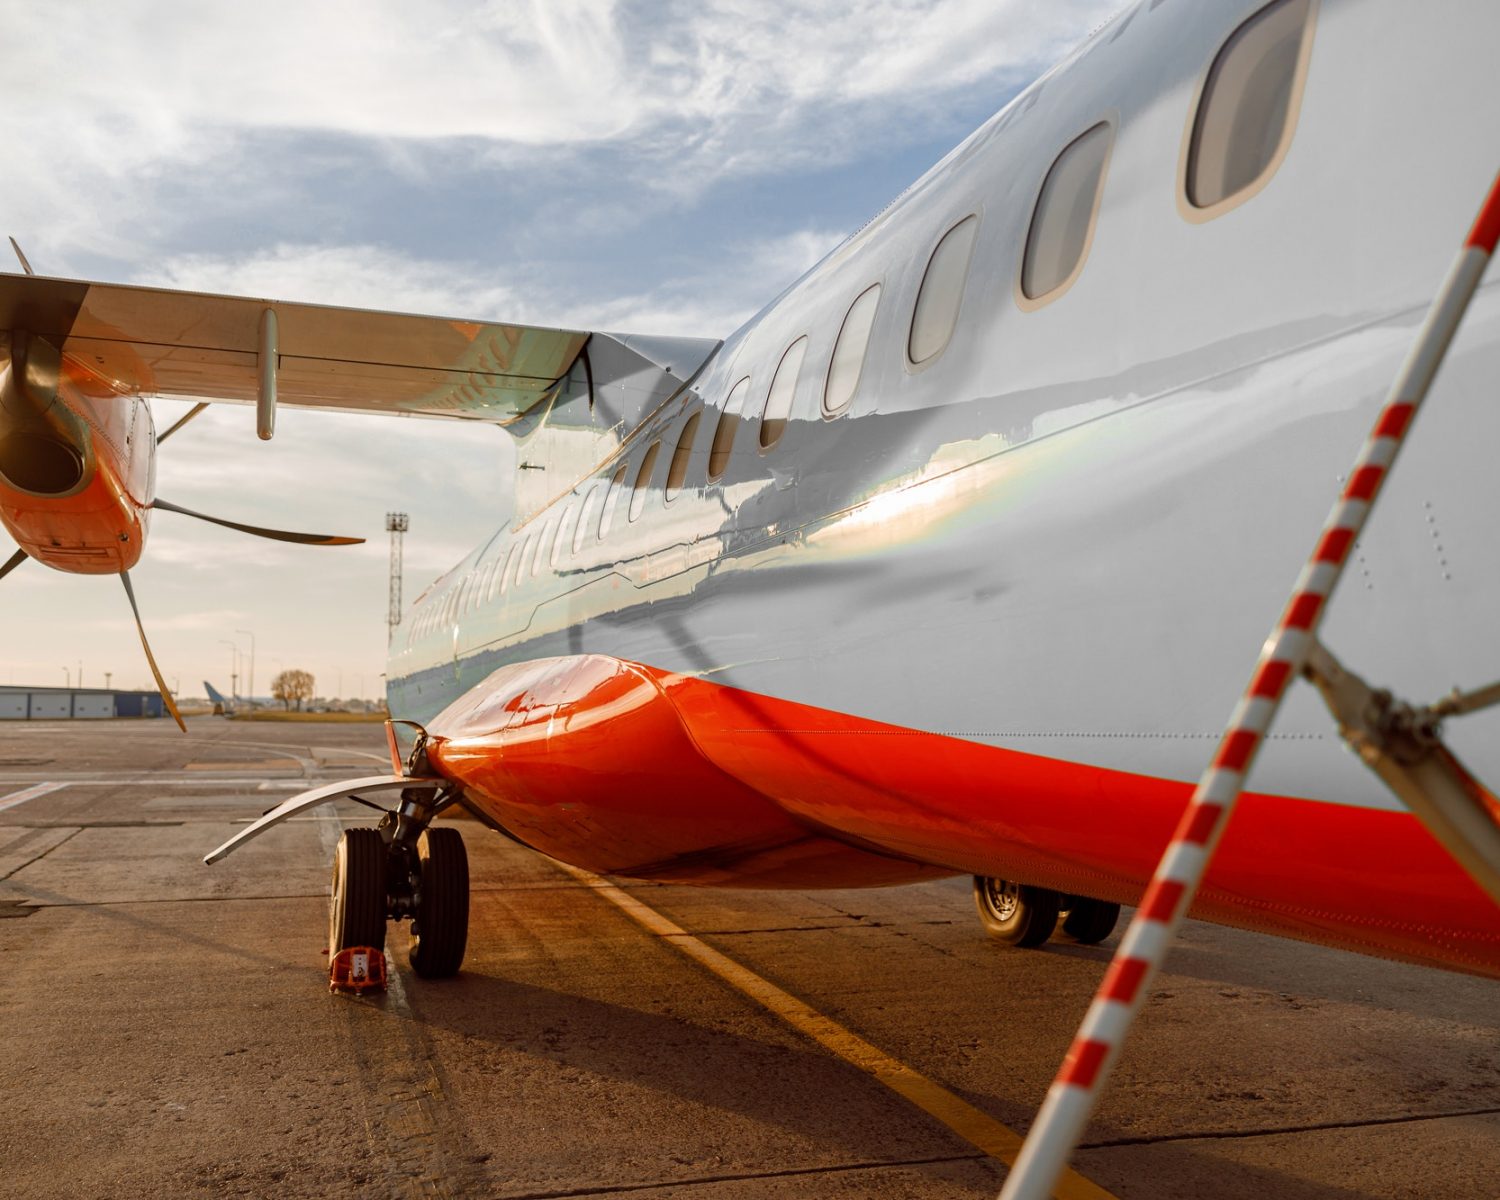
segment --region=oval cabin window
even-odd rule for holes
[[[651,477],[660,448],[660,440],[652,443],[645,453],[636,476],[628,509],[628,520],[633,521],[638,518],[643,509]]]
[[[791,411],[797,383],[808,346],[808,339],[804,336],[794,341],[784,353],[769,389],[761,424],[759,441],[762,450],[770,449],[779,441],[785,430]]]
[[[1196,115],[1188,151],[1185,185],[1188,202],[1197,209],[1214,208],[1266,181],[1289,149],[1310,43],[1311,0],[1278,0],[1252,16],[1232,34],[1210,67]]]
[[[825,417],[837,416],[846,410],[854,397],[861,375],[870,336],[879,302],[881,287],[876,284],[863,291],[854,301],[845,317],[833,349],[822,406]]]
[[[664,501],[671,502],[684,486],[693,448],[702,416],[701,411],[690,416],[684,425],[672,458],[664,494]]]
[[[909,338],[908,358],[915,365],[934,359],[947,346],[956,325],[978,225],[977,215],[970,215],[949,230],[934,249],[917,295]]]
[[[513,582],[516,587],[520,586],[525,575],[526,563],[527,556],[532,546],[534,534],[528,534],[521,547],[516,560],[516,567]]]
[[[513,542],[507,552],[503,565],[499,574],[499,592],[502,596],[508,589],[510,581],[510,570],[518,549]]]
[[[584,499],[582,508],[572,541],[572,553],[576,555],[580,552],[599,494],[602,485],[596,482],[590,488]]]
[[[599,530],[599,536],[601,540],[606,537],[611,526],[615,509],[618,503],[620,492],[623,486],[627,471],[627,464],[621,464],[617,470],[610,483],[601,514]]]
[[[1113,137],[1113,127],[1107,122],[1098,123],[1063,149],[1048,172],[1039,195],[1028,234],[1022,268],[1021,291],[1028,300],[1039,300],[1064,291],[1082,271],[1103,191],[1104,173]]]
[[[544,525],[537,539],[530,570],[531,577],[535,577],[539,574],[546,552],[549,539],[552,533],[555,518],[551,518]]]
[[[750,380],[748,375],[736,384],[728,396],[716,427],[710,453],[707,475],[708,482],[715,482],[722,478],[727,468]]]
[[[564,511],[560,519],[549,557],[549,565],[552,569],[556,569],[564,546],[567,540],[567,531],[575,507],[570,503]]]

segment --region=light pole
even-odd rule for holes
[[[70,691],[72,686],[71,681],[71,676],[69,668],[65,666],[63,668],[65,676],[65,687]]]
[[[238,661],[240,651],[237,643],[229,639],[219,639],[221,643],[229,645],[232,651],[231,666],[231,702],[237,699]]]
[[[112,687],[111,679],[112,681],[112,672],[106,671],[105,673],[106,687],[106,691]]]
[[[254,672],[255,650],[255,636],[253,632],[246,630],[236,630],[236,633],[243,633],[250,637],[251,643],[248,688],[248,705],[253,711],[254,705]]]

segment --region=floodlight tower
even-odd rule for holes
[[[404,533],[409,529],[409,518],[407,513],[388,513],[386,519],[386,528],[390,535],[390,560],[388,614],[388,639],[394,636],[395,629],[400,622],[402,614],[402,583],[403,573],[402,558]]]

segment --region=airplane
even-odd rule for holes
[[[1422,7],[1385,0],[1136,0],[738,330],[719,342],[438,318],[18,275],[0,276],[0,327],[10,331],[0,428],[0,518],[28,556],[64,571],[124,573],[141,549],[152,499],[149,394],[255,404],[257,433],[271,437],[278,404],[484,422],[516,438],[515,517],[422,593],[393,634],[388,669],[392,772],[295,796],[207,856],[212,863],[296,812],[344,796],[392,801],[378,827],[345,830],[335,855],[330,952],[383,944],[388,920],[411,921],[410,963],[423,978],[456,974],[467,943],[467,865],[461,836],[433,818],[456,804],[515,841],[598,874],[698,885],[795,889],[877,887],[969,874],[985,931],[1014,946],[1103,941],[1144,889],[1326,510],[1497,167],[1481,115],[1493,109],[1500,9],[1474,1]],[[1493,881],[1475,877],[1345,746],[1313,688],[1290,695],[1191,910],[1196,918],[1500,979],[1500,913]],[[1500,360],[1500,286],[1482,287],[1442,368],[1431,404],[1328,612],[1326,644],[1411,693],[1435,696],[1494,670],[1493,602],[1500,576],[1488,522],[1500,485],[1491,461],[1500,421],[1489,396]],[[1500,774],[1500,740],[1491,708],[1452,733],[1478,777]]]

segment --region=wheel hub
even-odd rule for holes
[[[1019,885],[1013,881],[988,879],[985,886],[985,894],[988,905],[997,919],[1003,921],[1008,921],[1015,915],[1019,906]]]

